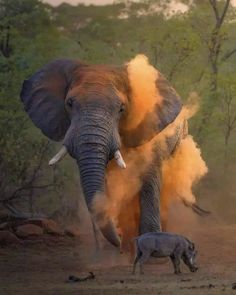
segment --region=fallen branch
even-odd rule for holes
[[[3,206],[11,212],[11,213],[6,215],[5,218],[8,219],[24,219],[41,218],[46,218],[46,215],[40,214],[33,214],[26,212],[22,212],[18,210],[13,206],[7,203],[3,203]]]
[[[89,275],[83,278],[80,278],[73,275],[70,275],[67,281],[65,282],[67,283],[82,282],[93,279],[95,278],[95,274],[94,276],[93,272],[89,272]]]

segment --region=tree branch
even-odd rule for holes
[[[43,189],[51,187],[53,187],[56,185],[53,183],[48,184],[35,186],[27,186],[17,189],[10,197],[0,200],[0,203],[4,203],[3,204],[11,201],[17,198],[23,196],[27,196],[24,194],[19,194],[20,192],[25,191],[32,189]]]
[[[43,218],[47,217],[43,214],[33,214],[26,212],[22,212],[18,210],[13,206],[9,204],[3,204],[3,206],[11,212],[11,214],[6,216],[9,217],[18,218],[22,219],[39,218]]]
[[[223,11],[218,24],[218,27],[221,27],[222,24],[226,15],[230,2],[230,0],[226,0],[225,7],[224,5]]]
[[[33,172],[32,175],[28,181],[24,184],[22,184],[22,187],[17,189],[13,194],[14,196],[18,191],[22,191],[21,190],[32,186],[33,183],[36,179],[37,174],[40,169],[42,165],[44,156],[49,144],[49,141],[47,141],[46,144],[41,147],[40,156],[38,163]]]
[[[221,58],[221,62],[224,62],[229,58],[235,53],[236,53],[236,48],[234,48],[234,49],[228,52]]]
[[[213,9],[215,15],[216,21],[217,24],[220,20],[220,18],[218,10],[216,3],[216,0],[209,0],[209,2]]]
[[[216,0],[209,0],[209,2],[213,9],[215,15],[216,23],[215,29],[220,29],[220,28],[222,25],[228,9],[230,2],[230,0],[226,0],[221,16],[220,16],[218,8],[216,2]]]
[[[24,179],[18,186],[15,190],[6,197],[1,200],[0,199],[0,203],[6,203],[13,200],[19,198],[17,197],[27,196],[26,192],[33,189],[43,189],[55,186],[54,179],[51,183],[40,185],[36,185],[36,183],[35,183],[38,178],[38,174],[42,166],[43,160],[48,147],[49,141],[45,142],[47,143],[41,145],[41,148],[39,157],[38,162],[36,166],[31,173],[28,179]]]

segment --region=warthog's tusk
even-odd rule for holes
[[[126,168],[126,164],[124,160],[123,159],[123,158],[119,150],[117,150],[114,155],[114,157],[119,167],[123,168],[124,169]]]
[[[58,153],[49,161],[49,165],[51,166],[55,164],[63,158],[67,153],[67,148],[64,146],[62,146],[62,147]]]

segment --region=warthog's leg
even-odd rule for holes
[[[174,254],[170,256],[172,262],[174,267],[174,272],[175,274],[179,274],[181,273],[180,268],[180,260],[181,262],[180,257],[182,256],[177,253],[174,253]]]
[[[139,260],[140,274],[144,274],[143,270],[143,266],[144,262],[146,262],[150,256],[151,253],[149,252],[142,252],[142,255]]]
[[[134,261],[132,274],[135,274],[136,265],[142,255],[142,252],[138,250]]]

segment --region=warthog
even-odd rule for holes
[[[196,272],[198,268],[195,263],[195,259],[197,252],[194,245],[191,241],[184,237],[180,235],[163,232],[151,232],[143,234],[136,238],[136,256],[134,261],[133,270],[133,275],[135,272],[136,265],[139,260],[140,269],[140,273],[144,273],[142,267],[145,261],[151,256],[159,258],[166,257],[170,257],[174,267],[174,273],[177,274],[181,273],[180,268],[180,260],[182,259],[189,268],[191,272]]]

